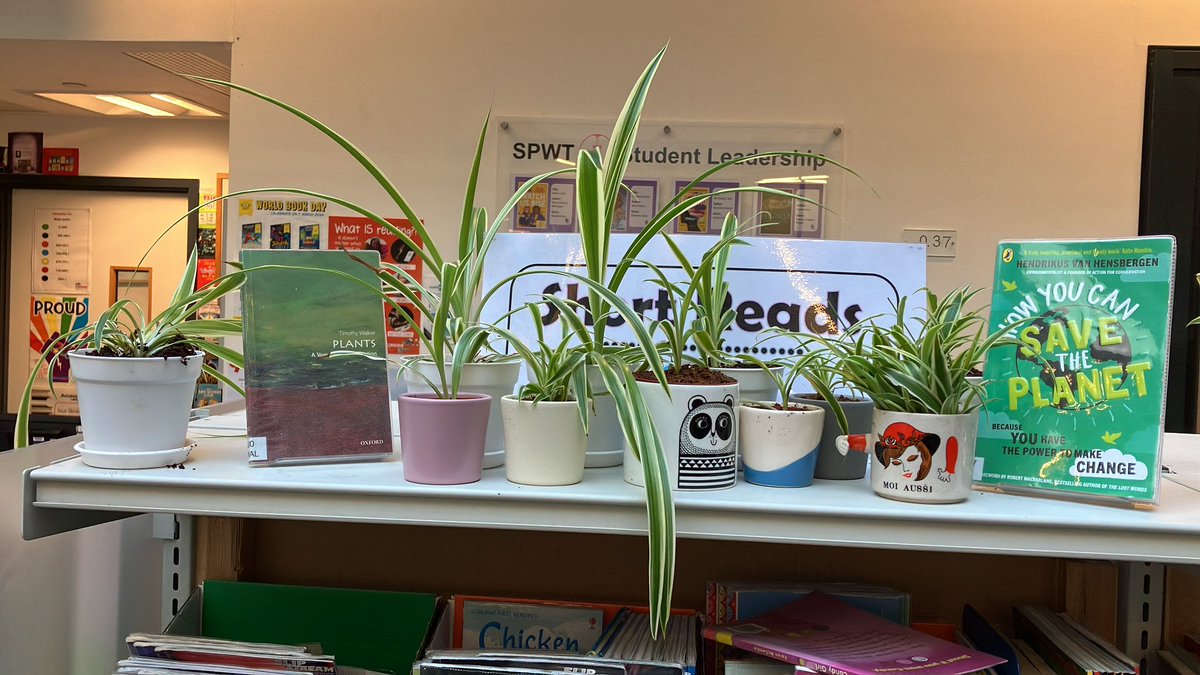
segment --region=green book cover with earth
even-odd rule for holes
[[[991,329],[1015,325],[1008,335],[1020,341],[1020,346],[999,346],[988,355],[984,374],[987,402],[980,417],[975,478],[980,484],[1006,487],[1044,489],[1086,497],[1157,503],[1158,494],[1176,241],[1171,236],[1123,239],[1043,241],[1003,241],[998,244],[991,312]]]
[[[362,284],[381,285],[369,265],[377,269],[381,261],[377,251],[323,251],[243,250],[240,259],[248,272],[242,294],[247,416],[250,464],[346,460],[385,456],[392,451],[388,379],[386,357],[383,304],[381,296]],[[378,358],[357,355],[330,356],[335,351],[361,352]],[[331,269],[353,278],[327,272]]]

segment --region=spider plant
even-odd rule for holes
[[[199,309],[240,288],[244,282],[244,273],[237,269],[196,291],[197,251],[193,248],[179,282],[167,307],[155,316],[147,317],[144,309],[129,299],[120,299],[99,315],[96,320],[58,336],[46,345],[24,386],[15,423],[15,447],[28,446],[33,388],[45,364],[52,371],[60,358],[75,351],[83,351],[90,355],[120,358],[139,358],[196,355],[207,354],[240,367],[244,366],[242,355],[235,350],[213,342],[209,339],[242,335],[241,318],[199,319],[194,316]],[[202,371],[242,393],[240,387],[219,371],[204,363]],[[52,395],[54,388],[52,377],[50,384]]]
[[[527,311],[530,315],[535,329],[535,340],[525,341],[510,331],[496,326],[491,326],[495,334],[506,341],[526,368],[529,376],[529,382],[518,388],[517,398],[535,404],[543,401],[558,402],[576,401],[585,433],[588,427],[588,411],[589,385],[584,367],[588,356],[576,339],[580,327],[564,321],[560,325],[560,337],[556,340],[548,339],[538,308],[539,303],[529,303],[511,313]]]
[[[964,414],[978,409],[984,401],[983,385],[967,380],[968,373],[983,363],[989,349],[1004,345],[1019,346],[1019,341],[1006,335],[1015,325],[1007,325],[988,333],[988,321],[983,310],[967,308],[980,291],[960,287],[941,297],[928,288],[924,290],[926,305],[923,316],[916,317],[916,329],[910,327],[906,296],[894,304],[894,311],[887,319],[889,325],[884,325],[875,317],[851,326],[840,339],[816,338],[831,351],[838,363],[838,372],[847,384],[870,397],[880,410],[926,414]]]
[[[742,361],[756,365],[763,369],[775,386],[783,406],[789,406],[790,397],[797,383],[802,380],[806,382],[813,392],[829,405],[843,433],[848,433],[848,421],[838,401],[837,391],[840,375],[832,359],[831,353],[812,337],[773,329],[763,341],[770,340],[780,337],[792,339],[797,343],[796,356],[767,363],[751,355],[739,355]]]
[[[378,165],[363,151],[341,134],[307,113],[274,97],[239,84],[197,76],[186,76],[190,79],[239,91],[286,111],[314,128],[345,150],[386,194],[409,222],[424,245],[420,245],[377,213],[349,201],[311,191],[288,188],[265,188],[232,193],[224,197],[265,192],[297,194],[328,200],[372,219],[415,251],[437,283],[424,285],[396,264],[386,263],[375,270],[385,287],[412,302],[432,328],[422,343],[428,351],[426,358],[434,364],[440,381],[429,383],[439,398],[456,396],[463,365],[485,358],[483,347],[486,342],[479,333],[484,260],[495,236],[507,223],[514,208],[531,188],[547,178],[573,170],[568,168],[548,172],[524,181],[490,221],[486,210],[475,206],[478,179],[490,116],[486,116],[477,140],[468,178],[458,230],[457,248],[454,257],[440,250],[411,205]],[[427,298],[418,304],[413,298],[423,293]]]

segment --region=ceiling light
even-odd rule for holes
[[[566,166],[575,167],[576,163],[570,160],[561,158],[555,158],[556,162],[566,165]]]
[[[62,91],[58,92],[36,92],[37,96],[107,116],[134,116],[145,115],[164,118],[174,117],[181,118],[221,118],[224,114],[173,94],[125,93],[80,93]]]
[[[155,93],[150,95],[154,99],[168,103],[185,109],[197,115],[208,117],[220,117],[221,114],[185,99],[166,94]]]
[[[121,106],[148,115],[157,117],[170,116],[174,116],[174,113],[131,100],[122,96],[102,94],[94,96],[99,100],[116,105]]]
[[[758,184],[790,184],[804,182],[804,178],[797,176],[793,176],[791,177],[779,177],[762,179],[755,182]]]

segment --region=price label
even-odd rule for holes
[[[267,445],[267,439],[264,437],[250,437],[248,440],[248,457],[251,462],[268,460]]]
[[[952,258],[956,257],[957,231],[944,229],[922,229],[904,228],[904,242],[924,244],[927,246],[927,257],[945,257]]]

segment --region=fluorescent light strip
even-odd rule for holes
[[[130,109],[147,115],[159,117],[168,116],[174,116],[173,113],[134,101],[120,96],[110,95],[96,95],[96,98],[102,101]]]
[[[221,114],[185,99],[165,94],[154,93],[149,96],[155,99],[183,108],[201,116],[214,117],[220,117]]]

